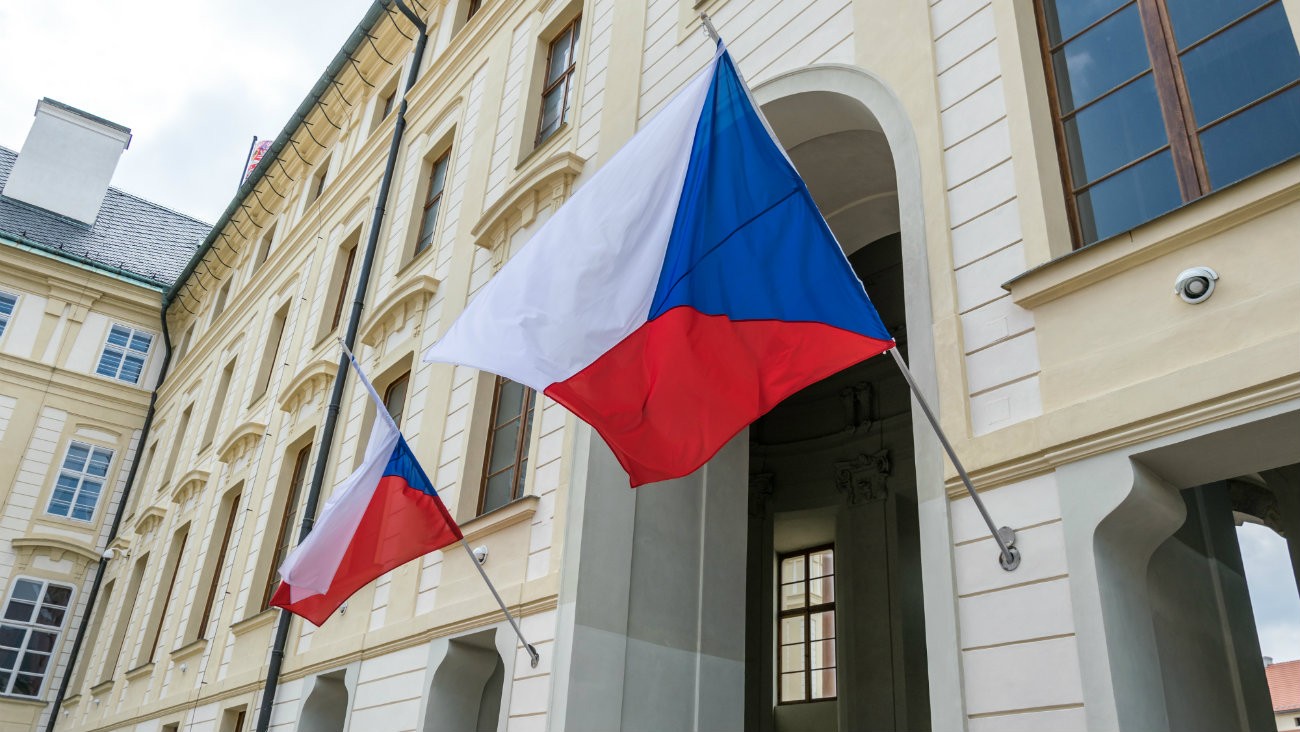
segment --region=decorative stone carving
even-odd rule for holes
[[[836,488],[845,495],[846,500],[851,504],[870,502],[887,498],[887,489],[886,480],[892,469],[888,449],[871,454],[862,453],[850,460],[838,461],[834,464]]]
[[[294,414],[304,405],[312,402],[318,398],[322,399],[332,383],[338,367],[337,362],[321,359],[311,363],[294,377],[282,391],[278,400],[281,410]]]
[[[494,270],[498,269],[508,256],[510,239],[515,232],[531,224],[536,218],[538,212],[547,208],[558,209],[571,193],[573,183],[580,173],[585,163],[584,159],[571,152],[560,151],[531,166],[514,185],[509,188],[487,209],[471,231],[478,245],[491,251]]]
[[[144,536],[156,530],[161,524],[165,516],[165,511],[161,508],[155,505],[147,508],[136,522],[134,530],[137,535]]]
[[[411,324],[409,337],[418,339],[424,315],[439,286],[439,281],[431,276],[422,274],[408,280],[374,306],[370,316],[360,329],[360,341],[365,345],[380,349],[391,334],[404,330]]]
[[[749,514],[753,517],[764,517],[768,512],[768,508],[775,491],[774,474],[770,473],[758,473],[749,476]]]
[[[258,445],[265,434],[266,425],[260,422],[250,421],[242,424],[233,430],[227,439],[218,449],[216,455],[219,462],[238,468],[252,451]]]
[[[183,506],[194,496],[201,492],[206,485],[210,476],[208,471],[195,469],[188,472],[177,481],[176,486],[172,494],[172,501],[176,504]]]
[[[52,562],[61,562],[68,558],[76,568],[73,574],[84,572],[86,568],[98,562],[100,555],[91,547],[67,538],[35,535],[13,538],[11,545],[16,555],[15,571],[20,573],[28,570],[37,554],[46,555]]]

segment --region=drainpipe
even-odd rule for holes
[[[344,339],[347,349],[353,350],[368,288],[386,205],[406,124],[405,115],[408,104],[405,98],[417,81],[428,37],[426,24],[401,0],[394,0],[397,7],[413,24],[419,32],[411,65],[398,111],[387,160],[383,173]],[[341,354],[319,441],[318,449],[298,540],[300,545],[312,529],[334,437],[348,372],[348,358]],[[255,732],[268,732],[292,616],[288,611],[281,610],[275,634]]]
[[[167,321],[167,311],[165,303],[160,310],[161,330],[164,346],[164,354],[158,379],[152,391],[136,452],[127,476],[125,485],[104,546],[110,546],[117,536],[123,516],[136,480],[142,454],[151,430],[155,414],[158,393],[166,377],[172,356],[172,349]],[[75,668],[108,563],[108,559],[101,556],[78,631],[71,650],[69,659],[57,693],[52,705],[45,732],[54,732],[59,712]]]

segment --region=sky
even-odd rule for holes
[[[226,209],[238,185],[252,136],[273,140],[364,14],[370,0],[275,0],[187,0],[183,2],[151,0],[0,2],[0,46],[5,52],[4,70],[0,75],[0,145],[19,151],[30,128],[36,101],[46,96],[129,127],[134,135],[116,170],[111,185],[211,223]]]
[[[1262,654],[1279,662],[1300,659],[1300,593],[1293,578],[1290,557],[1285,539],[1267,527],[1246,522],[1237,529]]]

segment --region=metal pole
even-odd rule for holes
[[[237,192],[247,178],[248,164],[251,160],[251,157],[259,139],[255,134],[252,139],[246,158],[245,165],[241,172],[241,178],[237,188]]]
[[[470,557],[471,561],[480,574],[523,645],[531,658],[531,667],[537,668],[540,657],[538,652],[533,645],[527,642],[516,620],[507,607],[467,541],[462,537],[459,541]]]
[[[712,22],[711,18],[706,12],[700,12],[699,17],[704,29],[709,37],[716,43],[721,44],[722,42],[720,36]]]
[[[927,418],[975,504],[1000,550],[999,563],[1005,571],[1014,571],[1020,564],[1020,552],[1015,546],[1015,531],[1009,527],[996,528],[981,498],[975,490],[969,477],[942,429],[935,415],[923,396],[908,367],[895,347],[888,350],[906,380],[923,412]]]

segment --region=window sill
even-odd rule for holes
[[[230,626],[231,633],[236,637],[239,637],[253,631],[270,625],[277,616],[276,608],[267,608]]]
[[[523,170],[534,159],[544,155],[548,149],[558,146],[562,140],[567,140],[571,137],[574,125],[568,122],[564,122],[546,139],[535,144],[534,148],[522,156],[516,166],[516,172]]]
[[[38,698],[28,697],[10,694],[0,694],[0,701],[7,703],[15,703],[35,707],[44,708],[49,703]],[[64,700],[65,706],[68,700]]]
[[[467,542],[478,541],[509,526],[530,520],[535,514],[540,501],[539,496],[529,495],[515,500],[501,507],[470,520],[461,525],[462,534]]]
[[[170,656],[172,662],[178,664],[199,654],[205,649],[208,643],[207,639],[201,638],[171,651]]]
[[[115,679],[109,679],[101,682],[89,688],[92,697],[97,697],[102,695],[111,690],[115,684]]]
[[[1017,305],[1029,309],[1048,303],[1175,251],[1197,243],[1277,209],[1300,200],[1300,158],[1288,161],[1191,202],[1126,232],[1086,246],[1028,270],[1002,285]]]
[[[133,682],[141,678],[151,674],[155,667],[155,662],[151,661],[145,664],[126,671],[123,675],[129,682]]]

